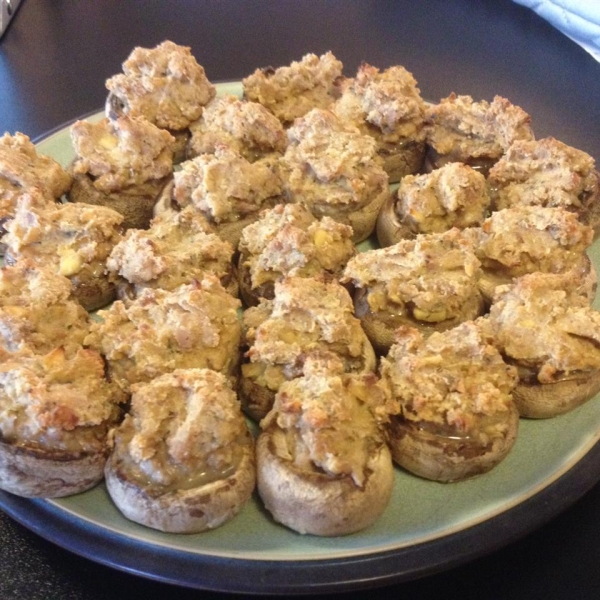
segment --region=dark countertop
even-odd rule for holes
[[[288,64],[308,52],[321,53],[330,49],[344,63],[346,74],[351,75],[363,60],[381,68],[401,63],[416,75],[423,97],[435,100],[453,91],[491,100],[494,94],[505,96],[531,113],[537,138],[551,135],[600,159],[600,63],[533,13],[506,0],[354,1],[350,0],[194,1],[91,0],[65,1],[25,0],[0,45],[0,131],[21,131],[35,138],[63,123],[102,107],[105,96],[104,79],[120,71],[120,65],[135,45],[151,47],[167,38],[190,47],[212,81],[239,79],[259,66]],[[565,505],[591,487],[575,504],[529,535],[470,563],[429,577],[380,588],[376,593],[385,597],[534,600],[538,599],[600,599],[600,485],[591,483],[600,471],[598,461],[585,463],[591,475],[583,487],[561,487]],[[93,600],[117,597],[176,598],[218,598],[221,594],[182,589],[124,573],[82,558],[39,537],[0,512],[0,599],[70,599]],[[343,593],[343,598],[368,598],[373,591]]]

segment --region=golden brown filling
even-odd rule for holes
[[[0,345],[9,352],[28,350],[41,354],[47,353],[59,346],[70,348],[82,345],[84,339],[89,331],[88,315],[81,305],[74,301],[65,301],[64,303],[51,306],[31,305],[27,307],[15,306],[0,306]]]
[[[0,435],[3,441],[36,452],[40,452],[50,458],[73,458],[105,450],[107,429],[114,425],[120,416],[119,403],[125,398],[116,385],[105,380],[103,359],[95,351],[79,349],[76,353],[67,354],[64,349],[58,348],[44,356],[20,356],[7,358],[0,366]]]
[[[560,208],[520,206],[495,212],[485,221],[481,229],[476,231],[475,251],[485,271],[496,272],[508,277],[516,277],[536,271],[555,273],[563,273],[572,270],[585,270],[589,262],[585,255],[585,251],[592,243],[594,233],[592,229],[582,224],[574,214]]]
[[[42,192],[37,188],[32,188],[29,190],[25,191],[17,187],[13,187],[7,186],[6,182],[0,179],[0,236],[5,233],[5,226],[10,219],[14,218],[20,202],[28,202],[31,207],[40,210],[56,206],[56,202],[54,198]],[[5,242],[0,239],[0,245],[4,246]],[[22,199],[27,198],[27,200]]]
[[[337,84],[338,79],[342,76],[342,64],[330,51],[319,57],[314,54],[307,54],[299,61],[293,61],[290,65],[278,68],[258,69],[243,80],[244,96],[265,106],[284,123],[290,123],[314,108],[328,108],[339,94]]]
[[[88,175],[93,178],[93,184],[100,191],[110,193],[162,179],[173,173],[173,155],[175,140],[167,131],[160,129],[142,117],[133,117],[123,116],[113,121],[104,119],[96,124],[78,120],[71,128],[71,138],[77,156],[73,165],[73,172],[77,175]]]
[[[461,229],[481,225],[490,208],[490,200],[484,176],[470,167],[460,163],[450,163],[428,174],[415,176],[407,175],[401,180],[396,197],[395,209],[401,219],[405,219],[417,233],[445,232],[454,226]]]
[[[441,155],[451,154],[454,160],[461,162],[472,157],[500,158],[515,140],[533,140],[533,133],[530,126],[530,116],[519,107],[497,95],[490,104],[486,101],[474,102],[470,96],[458,96],[454,93],[428,109],[426,115],[428,125],[427,142]]]
[[[284,152],[287,145],[285,132],[279,120],[263,106],[255,102],[241,100],[234,96],[223,96],[215,99],[206,107],[201,118],[190,127],[192,135],[189,145],[190,155],[213,154],[220,148],[224,147],[240,155],[252,163],[273,153],[280,154]]]
[[[237,397],[224,375],[208,369],[179,369],[155,379],[149,383],[134,386],[130,413],[115,434],[117,468],[151,494],[199,487],[215,481],[225,479],[235,472],[245,452],[249,451],[250,438]]]
[[[14,266],[3,267],[0,273],[0,345],[9,352],[14,352],[28,348],[39,354],[44,354],[59,346],[70,348],[80,346],[89,329],[89,318],[82,306],[71,298],[71,282],[66,278],[54,273],[51,269],[36,266],[26,261],[20,261]]]
[[[195,368],[208,368],[223,372],[229,376],[233,376],[239,357],[238,349],[240,342],[241,328],[237,311],[241,302],[228,294],[215,276],[207,275],[200,281],[182,286],[173,291],[145,289],[136,300],[129,303],[115,302],[110,309],[99,312],[104,322],[93,324],[86,342],[106,357],[111,376],[127,391],[133,383],[151,380],[159,375],[176,369]]]
[[[24,197],[19,202],[15,216],[6,226],[8,233],[3,239],[6,244],[12,260],[23,259],[44,267],[53,265],[57,272],[65,277],[84,276],[99,277],[104,274],[105,262],[113,247],[121,238],[119,226],[123,220],[122,216],[114,210],[105,207],[71,203],[41,209],[33,205],[29,199]]]
[[[388,179],[377,154],[376,143],[371,137],[363,135],[352,125],[344,123],[331,112],[315,109],[296,121],[288,131],[290,143],[281,163],[287,194],[290,200],[302,202],[317,216],[334,216],[336,212],[344,213],[357,211],[369,204],[387,189]]]
[[[363,63],[359,68],[355,79],[346,80],[342,85],[343,92],[341,98],[337,100],[332,109],[342,120],[352,122],[362,133],[374,137],[378,142],[378,149],[390,151],[401,148],[407,141],[424,141],[424,126],[425,104],[421,98],[417,83],[413,76],[402,66],[391,67],[381,72],[373,66]]]
[[[71,184],[71,178],[68,174],[56,161],[49,157],[37,154],[35,146],[25,134],[17,133],[13,136],[6,132],[0,139],[0,190],[8,188],[29,191],[36,187],[43,195],[55,199],[67,192]]]
[[[115,75],[106,81],[106,87],[123,103],[125,112],[132,116],[142,116],[159,127],[174,130],[184,129],[201,116],[203,107],[215,96],[215,88],[207,79],[203,67],[198,64],[187,47],[177,45],[170,41],[166,41],[152,49],[136,47],[123,64],[123,73]]]
[[[273,301],[262,300],[260,306],[246,310],[243,317],[246,341],[250,348],[246,354],[251,363],[242,366],[242,373],[273,390],[278,389],[283,380],[297,377],[303,370],[306,357],[317,351],[336,355],[347,371],[362,371],[373,367],[368,365],[370,345],[358,319],[353,316],[352,301],[347,291],[336,282],[327,283],[313,278],[289,278],[275,284],[275,297]]]
[[[192,205],[213,222],[217,224],[236,221],[258,211],[265,206],[269,206],[282,194],[282,182],[267,161],[248,162],[241,154],[222,146],[217,146],[215,154],[203,154],[193,160],[185,161],[174,175],[173,199],[181,207]]]
[[[366,301],[371,312],[399,316],[409,315],[420,321],[435,323],[459,317],[466,306],[479,298],[477,283],[479,272],[479,263],[470,246],[461,236],[458,230],[454,229],[442,234],[421,235],[414,240],[405,240],[387,248],[368,251],[357,255],[349,261],[344,272],[343,281],[351,282],[359,290],[367,290]]]
[[[551,383],[586,372],[594,372],[600,369],[600,313],[590,308],[588,297],[580,296],[570,274],[562,275],[535,273],[518,278],[514,285],[498,287],[490,312],[489,323],[499,350],[516,364],[520,364],[529,371],[527,382],[531,381],[531,369],[536,371],[538,383]]]
[[[272,433],[271,441],[276,454],[304,471],[324,473],[331,477],[351,476],[357,486],[362,487],[368,475],[368,463],[378,445],[383,443],[382,434],[378,424],[387,421],[389,411],[395,409],[373,373],[361,376],[344,374],[344,365],[333,355],[317,354],[307,359],[302,377],[283,383],[275,399],[273,409],[261,423],[261,427]]]
[[[293,362],[284,364],[271,364],[258,358],[254,358],[255,362],[245,363],[241,366],[242,375],[247,378],[252,379],[259,385],[276,392],[283,382],[300,376],[304,369],[304,356],[309,350],[303,351],[301,350]],[[320,351],[325,352],[330,352],[342,361],[345,372],[362,372],[368,367],[363,356],[352,356],[347,353],[347,347],[343,344],[325,344],[315,336],[297,336],[292,333],[280,337],[284,344],[290,343],[293,338],[299,348],[310,348],[310,352]],[[255,352],[249,355],[255,357]]]
[[[356,253],[352,239],[352,230],[349,226],[338,223],[327,217],[317,220],[308,209],[299,204],[279,205],[264,213],[259,220],[244,229],[240,242],[240,250],[244,258],[244,266],[249,269],[252,288],[257,289],[266,283],[277,281],[285,276],[312,277],[324,272],[339,275],[349,258]]]
[[[148,230],[128,230],[122,241],[115,246],[107,260],[106,266],[109,272],[114,272],[136,286],[136,295],[144,288],[156,288],[172,290],[195,279],[201,279],[207,273],[212,273],[223,281],[231,275],[233,249],[231,244],[220,239],[216,234],[207,232],[206,219],[191,206],[180,212],[168,211],[154,218]]]
[[[470,321],[443,333],[435,333],[426,339],[415,329],[405,328],[398,332],[398,343],[392,347],[387,357],[383,358],[381,367],[382,377],[391,387],[392,395],[401,404],[401,420],[418,430],[448,438],[474,439],[479,442],[494,438],[506,431],[512,408],[512,392],[517,382],[516,370],[504,363],[500,354],[489,342],[486,332],[479,323]]]
[[[569,146],[553,138],[546,138],[536,141],[516,141],[508,150],[503,158],[490,170],[489,183],[493,190],[493,199],[497,209],[509,208],[513,206],[537,206],[560,207],[577,211],[584,207],[587,199],[598,193],[599,184],[593,158],[584,152]]]

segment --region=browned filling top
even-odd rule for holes
[[[106,447],[106,435],[109,427],[115,424],[120,415],[119,403],[125,399],[118,387],[105,379],[103,360],[95,351],[81,349],[69,355],[60,347],[46,355],[9,357],[0,364],[0,433],[4,442],[59,457],[66,456],[70,458],[104,451]]]
[[[130,412],[121,426],[115,431],[114,442],[118,468],[150,494],[160,494],[175,490],[196,488],[218,480],[225,479],[234,473],[251,439],[236,396],[224,375],[207,369],[181,369],[154,379],[151,383],[134,385]]]
[[[256,213],[262,208],[271,205],[274,198],[279,198],[282,192],[282,181],[268,161],[258,161],[251,163],[238,152],[223,146],[217,146],[214,154],[203,154],[182,164],[181,169],[174,174],[173,200],[181,207],[192,205],[211,221],[218,224],[232,222]]]
[[[488,214],[490,207],[490,199],[484,176],[468,166],[461,163],[450,163],[428,174],[418,175],[407,175],[401,179],[396,195],[395,209],[399,217],[404,220],[417,233],[439,233],[455,227],[462,229],[480,225]]]
[[[475,253],[481,261],[484,269],[499,272],[507,276],[514,277],[537,271],[559,273],[581,268],[583,262],[588,262],[584,252],[592,243],[594,233],[592,229],[582,224],[572,212],[559,208],[524,206],[515,207],[494,212],[483,224],[481,228],[469,233],[474,237]]]
[[[353,316],[352,301],[346,289],[336,282],[326,282],[312,278],[289,278],[275,284],[275,298],[271,301],[263,299],[258,307],[248,309],[243,316],[246,341],[250,348],[246,354],[251,362],[242,367],[242,374],[251,377],[275,391],[283,381],[297,376],[301,373],[307,356],[316,351],[335,354],[343,361],[345,371],[358,371],[371,370],[375,365],[367,364],[370,346],[359,320]]]
[[[58,198],[68,191],[71,184],[71,177],[56,161],[49,157],[38,154],[34,145],[27,136],[21,133],[12,134],[6,133],[0,138],[0,190],[7,189],[30,191],[34,187],[44,195],[54,199]]]
[[[596,372],[600,367],[600,313],[590,308],[588,298],[580,295],[569,274],[563,275],[533,273],[521,277],[511,286],[500,286],[497,290],[490,310],[489,323],[496,344],[502,353],[515,363],[535,372],[540,383],[551,383],[573,374]]]
[[[333,112],[315,109],[296,121],[288,131],[290,143],[281,163],[286,193],[291,201],[298,201],[306,205],[314,214],[325,215],[332,211],[353,212],[361,209],[387,189],[388,179],[377,153],[376,142],[369,136],[363,135],[352,124],[342,122]]]
[[[598,194],[599,184],[594,159],[586,153],[550,137],[535,141],[523,140],[514,142],[508,149],[505,156],[489,171],[489,183],[493,190],[493,199],[496,209],[509,208],[513,206],[538,206],[561,207],[571,210],[579,211],[585,208],[586,200]]]
[[[7,233],[3,239],[13,260],[27,260],[34,265],[52,266],[59,274],[69,278],[84,273],[99,277],[103,276],[107,257],[121,237],[119,226],[123,220],[123,216],[110,208],[76,203],[57,204],[44,209],[38,208],[28,197],[23,197],[18,203],[15,217],[6,225]]]
[[[390,247],[360,253],[349,261],[344,272],[343,281],[351,282],[355,287],[368,290],[367,301],[372,312],[387,312],[391,314],[408,314],[421,321],[438,322],[458,317],[466,304],[479,297],[477,282],[480,273],[479,264],[470,244],[463,239],[459,230],[454,229],[442,234],[419,235],[415,240],[404,240]]]
[[[496,435],[505,435],[512,410],[512,392],[517,382],[516,368],[506,365],[497,349],[492,345],[485,329],[477,322],[470,321],[442,333],[434,333],[426,339],[415,329],[401,328],[398,333],[397,342],[391,349],[388,356],[382,359],[381,368],[382,379],[390,385],[393,397],[400,403],[400,414],[404,420],[417,427],[436,435],[454,438],[475,438],[481,442]]]
[[[233,95],[217,97],[206,107],[201,118],[189,127],[192,134],[189,145],[191,155],[214,154],[219,147],[226,147],[252,162],[274,153],[279,154],[283,153],[287,145],[285,132],[279,120],[261,104],[239,99]]]
[[[216,90],[206,77],[204,68],[198,64],[192,55],[189,47],[180,46],[170,41],[166,41],[151,49],[136,47],[123,64],[123,73],[115,75],[106,81],[106,88],[123,103],[124,112],[131,116],[141,116],[161,128],[176,130],[184,129],[201,116],[203,107],[215,96]]]
[[[108,310],[100,311],[103,322],[92,324],[91,332],[84,342],[106,357],[110,374],[127,392],[133,383],[146,382],[162,374],[181,368],[211,368],[232,377],[239,358],[241,326],[237,311],[241,303],[229,294],[214,275],[207,274],[202,280],[181,286],[173,291],[154,289],[144,289],[137,299],[125,305],[122,301],[115,302]]]
[[[244,266],[248,268],[250,273],[252,288],[256,289],[268,282],[274,282],[286,276],[312,277],[326,271],[339,276],[346,263],[356,252],[352,239],[352,228],[325,217],[319,220],[312,215],[308,209],[299,204],[279,205],[263,213],[260,219],[243,230],[239,248],[245,258]]]
[[[83,307],[71,297],[71,282],[66,278],[43,266],[38,267],[24,260],[13,266],[4,266],[0,272],[0,346],[10,352],[16,352],[30,350],[37,354],[44,354],[60,346],[70,350],[82,345],[83,341],[89,330],[89,317]]]
[[[387,146],[407,140],[423,141],[425,137],[424,122],[425,106],[413,75],[401,66],[394,66],[382,71],[364,62],[359,68],[355,78],[344,81],[341,86],[343,91],[342,95],[333,106],[332,110],[342,119],[350,122],[360,129],[361,133],[371,135],[377,139],[380,146]]]
[[[207,232],[208,226],[203,216],[192,207],[188,207],[181,212],[167,211],[154,218],[148,230],[129,229],[123,239],[115,246],[107,260],[107,271],[116,273],[136,286],[138,292],[147,287],[172,290],[195,279],[201,279],[207,273],[212,273],[223,281],[231,274],[233,247],[228,242],[221,240],[216,234]]]
[[[332,477],[349,475],[359,487],[363,486],[368,475],[368,464],[377,446],[384,442],[379,426],[388,420],[389,412],[395,408],[374,374],[357,375],[344,374],[343,364],[334,356],[326,354],[317,354],[306,360],[302,377],[283,383],[275,399],[273,408],[261,423],[261,428],[271,431],[273,448],[277,455],[286,460],[292,461],[297,468],[308,471],[324,473]]]
[[[452,154],[453,160],[462,162],[471,157],[486,157],[499,159],[515,140],[533,140],[533,134],[530,124],[530,116],[522,109],[505,98],[496,95],[491,103],[484,100],[476,102],[469,96],[452,94],[441,100],[439,104],[431,106],[426,112],[427,130],[427,143],[441,155]]]
[[[115,120],[104,119],[97,123],[78,121],[71,126],[71,139],[77,156],[72,167],[74,174],[92,176],[94,186],[102,192],[109,193],[163,179],[173,173],[173,156],[175,140],[166,130],[160,129],[142,117],[121,116]]]
[[[339,94],[337,83],[342,74],[343,65],[330,51],[319,57],[314,54],[307,54],[299,61],[294,61],[288,66],[283,66],[276,69],[258,69],[251,75],[243,79],[244,97],[265,106],[285,124],[292,122],[314,108],[328,108]]]

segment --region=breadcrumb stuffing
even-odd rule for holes
[[[501,352],[517,364],[533,372],[540,383],[552,383],[572,373],[596,371],[600,368],[600,313],[589,307],[587,298],[579,294],[569,274],[532,273],[521,277],[512,285],[498,287],[490,310],[489,321],[496,344]]]
[[[245,259],[244,264],[250,271],[252,288],[255,289],[267,282],[274,282],[286,276],[310,277],[326,272],[339,276],[345,264],[356,252],[352,239],[353,232],[351,227],[339,223],[328,217],[317,220],[306,208],[299,204],[278,205],[262,213],[260,219],[243,230],[239,248]]]
[[[288,199],[305,205],[317,216],[331,216],[339,220],[339,212],[354,212],[366,206],[382,193],[388,184],[388,177],[381,165],[381,160],[377,155],[376,142],[371,137],[363,135],[354,126],[344,123],[330,111],[314,109],[296,121],[288,131],[290,144],[282,160],[282,166]]]
[[[224,146],[217,145],[214,154],[204,154],[181,164],[181,170],[174,173],[174,187],[172,195],[177,204],[182,207],[192,205],[214,223],[232,222],[258,212],[262,208],[271,204],[282,195],[282,182],[278,174],[265,161],[250,162],[237,152]]]
[[[115,424],[120,415],[119,403],[125,399],[117,387],[104,378],[104,364],[102,359],[95,351],[81,349],[75,354],[67,356],[63,348],[58,348],[44,356],[20,356],[3,360],[0,364],[0,430],[3,441],[10,443],[49,450],[67,451],[76,454],[99,451],[105,448],[108,428]]]
[[[531,118],[524,110],[502,97],[496,95],[491,103],[484,100],[476,102],[468,95],[457,95],[453,93],[426,111],[427,130],[427,143],[442,155],[452,155],[456,161],[463,161],[470,157],[500,158],[516,140],[533,140],[533,133],[530,126]]]
[[[151,483],[163,486],[188,487],[195,481],[201,480],[205,483],[222,477],[231,469],[235,467],[239,457],[240,445],[247,435],[247,427],[236,395],[226,377],[220,373],[207,369],[178,369],[170,373],[164,374],[150,382],[132,386],[131,411],[115,435],[118,444],[121,437],[125,443],[118,451],[127,453],[130,461]]]
[[[189,145],[190,155],[213,154],[219,146],[225,146],[237,152],[252,163],[273,153],[282,155],[287,145],[285,131],[277,118],[261,105],[254,102],[238,99],[235,95],[217,97],[206,107],[201,118],[190,127],[192,136]]]
[[[399,402],[401,417],[419,426],[434,425],[437,431],[464,436],[472,432],[485,435],[484,424],[492,424],[492,430],[504,427],[501,419],[496,422],[495,417],[506,415],[512,405],[512,392],[517,385],[517,369],[506,364],[478,322],[469,321],[444,332],[435,332],[425,340],[418,330],[406,327],[400,328],[397,334],[397,343],[393,345],[387,357],[382,358],[381,367],[382,380],[389,384],[393,398]]]
[[[173,130],[181,130],[186,128],[201,116],[203,108],[216,94],[216,89],[207,79],[204,68],[196,62],[189,47],[180,46],[170,41],[166,41],[151,49],[136,47],[123,64],[123,73],[115,75],[106,81],[106,88],[123,103],[125,113],[133,117],[143,117],[158,127]]]
[[[251,75],[243,79],[244,97],[264,106],[286,125],[292,122],[297,118],[301,117],[314,108],[328,108],[339,95],[338,82],[342,75],[343,65],[330,51],[320,56],[313,54],[307,54],[299,61],[293,61],[290,65],[277,68],[258,69]]]
[[[203,277],[207,273],[211,273],[223,281],[231,276],[233,249],[230,243],[222,240],[215,234],[208,231],[210,226],[202,215],[190,206],[180,212],[171,211],[163,213],[153,219],[148,230],[131,229],[126,232],[124,238],[115,246],[107,260],[107,271],[116,273],[134,285],[137,293],[147,287],[173,290],[179,286]]]
[[[109,208],[76,203],[56,204],[41,210],[29,197],[25,196],[18,203],[15,217],[5,225],[7,232],[3,239],[13,260],[25,259],[39,266],[51,266],[62,275],[72,277],[84,272],[90,272],[97,276],[104,274],[106,260],[112,249],[121,238],[119,227],[123,219],[122,215]]]
[[[550,137],[535,141],[517,141],[508,148],[505,156],[490,170],[489,180],[496,209],[509,208],[513,206],[539,206],[560,207],[577,211],[585,208],[587,199],[598,192],[599,185],[594,159],[586,153]]]
[[[127,304],[117,300],[109,309],[98,312],[102,322],[92,324],[91,332],[84,343],[97,350],[106,358],[110,375],[127,392],[133,383],[146,382],[162,374],[181,368],[208,368],[222,372],[232,377],[238,361],[241,329],[238,313],[240,302],[228,294],[216,277],[207,274],[203,279],[170,291],[155,289],[144,289],[137,299]]]
[[[21,189],[21,188],[5,186],[2,179],[0,179],[0,234],[5,232],[4,226],[8,220],[14,218],[20,202],[28,202],[30,206],[38,210],[50,207],[56,206],[56,202],[54,198],[44,193],[38,188]]]
[[[385,443],[380,426],[387,421],[389,413],[395,409],[385,389],[374,374],[345,374],[342,361],[335,357],[316,354],[306,360],[302,377],[284,382],[276,396],[273,408],[261,423],[263,430],[275,423],[285,434],[285,446],[280,442],[275,444],[278,454],[284,458],[291,458],[297,468],[311,471],[320,470],[331,476],[351,476],[357,486],[362,487],[368,475],[368,462],[376,445]]]
[[[302,373],[302,365],[307,356],[318,350],[335,354],[343,360],[345,370],[359,372],[365,370],[365,356],[371,346],[358,320],[353,314],[352,300],[346,289],[336,282],[325,282],[316,278],[288,278],[275,283],[275,300],[262,300],[258,307],[248,309],[244,312],[243,319],[246,341],[250,348],[246,354],[252,363],[260,363],[268,368],[265,373],[266,385],[272,389],[277,389],[283,378],[291,379]],[[269,371],[269,366],[278,367]]]
[[[479,294],[477,282],[480,274],[480,263],[474,254],[472,246],[456,228],[441,234],[418,235],[415,240],[403,240],[395,245],[358,254],[347,263],[342,282],[351,282],[355,287],[368,289],[369,293],[367,300],[372,311],[389,311],[393,314],[403,314],[427,321],[440,321],[460,316],[462,308]]]
[[[526,206],[515,207],[494,212],[490,216],[476,232],[475,251],[484,269],[499,271],[508,276],[516,277],[535,271],[558,273],[581,268],[589,263],[584,253],[592,243],[594,235],[593,229],[582,224],[575,214],[561,208]]]
[[[54,159],[37,153],[35,146],[26,135],[18,132],[13,135],[6,133],[0,138],[0,190],[7,189],[15,191],[28,190],[32,188],[38,188],[41,193],[55,199],[61,196],[68,191],[71,185],[71,177]]]
[[[414,76],[402,66],[394,66],[382,71],[366,63],[361,63],[355,78],[347,80],[342,84],[343,94],[333,105],[332,111],[344,121],[349,121],[361,130],[361,133],[371,135],[384,144],[397,143],[403,140],[423,141],[425,137],[424,122],[425,104],[420,95]]]
[[[484,176],[470,167],[461,163],[449,163],[429,173],[421,175],[407,175],[401,179],[396,195],[395,209],[398,215],[407,220],[418,233],[442,232],[455,227],[462,229],[480,225],[488,214],[491,202]]]
[[[71,281],[44,266],[37,266],[24,260],[18,262],[13,266],[5,266],[0,271],[0,347],[9,352],[45,354],[58,347],[63,347],[70,352],[83,344],[83,340],[89,331],[89,316],[83,307],[71,297]]]
[[[71,126],[71,138],[76,155],[72,168],[74,175],[88,175],[93,178],[93,184],[98,190],[108,193],[168,177],[173,171],[173,156],[175,140],[166,130],[160,129],[142,117],[123,116],[113,121],[104,119],[97,123],[77,121]]]

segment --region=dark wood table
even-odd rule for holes
[[[416,75],[424,98],[436,100],[452,91],[490,100],[496,93],[505,96],[531,113],[537,138],[550,135],[600,158],[600,65],[583,50],[530,11],[505,0],[395,0],[375,2],[352,0],[141,1],[127,0],[25,0],[0,45],[0,131],[21,131],[36,139],[49,130],[102,107],[105,96],[104,79],[120,71],[120,65],[135,45],[151,47],[167,38],[190,47],[212,81],[240,79],[258,66],[287,64],[308,52],[332,51],[345,65],[346,74],[352,75],[362,60],[382,68],[401,63]],[[532,518],[537,530],[521,523],[515,535],[505,532],[487,544],[491,552],[448,570],[413,581],[389,584],[375,592],[383,597],[534,600],[538,599],[599,599],[600,591],[600,454],[598,444],[580,465],[576,476],[568,475],[547,491]],[[50,543],[0,511],[0,596],[3,600],[137,598],[218,598],[221,594],[179,588],[101,565]],[[368,598],[373,591],[344,591],[343,598]]]

